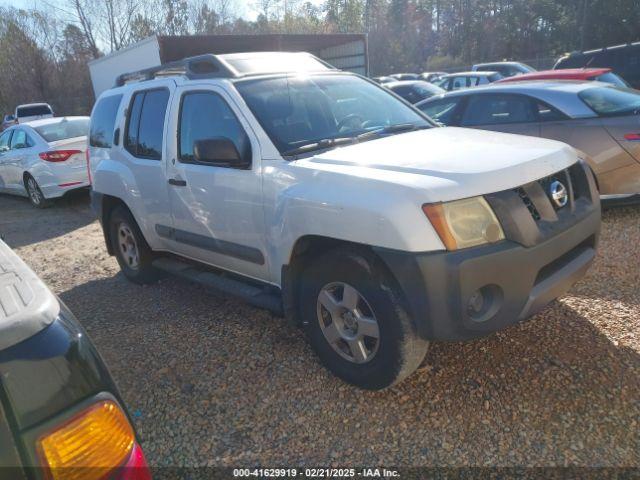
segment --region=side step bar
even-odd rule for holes
[[[222,292],[239,298],[254,306],[266,309],[279,316],[284,316],[281,296],[265,287],[261,287],[242,281],[225,272],[217,273],[204,267],[200,268],[196,265],[171,258],[163,257],[155,260],[152,265],[158,269],[196,283],[215,288]]]

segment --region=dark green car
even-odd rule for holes
[[[0,479],[100,479],[141,480],[152,478],[122,399],[104,363],[82,327],[66,307],[7,245],[0,240]]]

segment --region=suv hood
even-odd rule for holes
[[[452,127],[443,127],[400,134],[334,149],[297,162],[299,166],[402,184],[423,190],[425,200],[430,202],[447,201],[506,190],[543,178],[568,167],[577,161],[576,150],[562,142],[518,135]]]

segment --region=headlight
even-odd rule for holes
[[[499,222],[491,208],[482,196],[436,204],[423,204],[423,210],[448,250],[456,250],[504,240],[504,234]]]

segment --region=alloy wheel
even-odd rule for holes
[[[125,223],[120,223],[117,230],[118,234],[118,243],[122,257],[129,268],[136,270],[139,268],[139,253],[137,243],[134,235],[129,225]]]
[[[319,324],[325,338],[334,351],[348,361],[359,364],[367,363],[373,359],[378,351],[380,340],[379,326],[372,308],[361,293],[352,286],[343,282],[332,282],[323,287],[319,293],[317,301],[317,315]]]
[[[30,176],[27,181],[27,188],[29,196],[32,202],[36,205],[40,205],[42,201],[42,194],[35,180]]]

